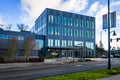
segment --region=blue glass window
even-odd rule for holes
[[[49,17],[48,21],[49,20],[48,22],[52,24],[54,20],[54,19],[53,15],[49,15],[48,19]]]
[[[53,39],[48,39],[48,46],[51,46],[52,48],[53,44]]]
[[[60,24],[60,17],[59,16],[55,16],[55,24]]]
[[[78,27],[78,19],[75,19],[74,26]]]
[[[54,28],[51,26],[49,26],[48,29],[48,34],[49,34],[53,35],[54,33]]]
[[[95,27],[93,20],[92,23],[92,27],[91,25],[92,29],[94,29],[94,25]]]
[[[55,46],[60,46],[60,40],[55,40]]]
[[[62,40],[62,46],[65,47],[67,46],[67,44],[66,40]]]
[[[68,18],[68,26],[72,26],[73,25],[72,22],[72,18]]]
[[[62,23],[64,24],[62,25],[67,25],[67,21],[66,17],[63,17]]]
[[[38,49],[44,48],[43,47],[43,40],[35,40],[37,44],[36,44]]]

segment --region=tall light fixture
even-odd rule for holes
[[[111,56],[110,49],[110,15],[109,17],[110,11],[110,0],[108,0],[108,70],[111,70],[111,59],[110,54]]]

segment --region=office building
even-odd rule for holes
[[[57,57],[78,57],[76,58],[83,57],[94,57],[96,56],[95,41],[95,17],[89,16],[68,12],[57,10],[46,8],[38,18],[36,19],[35,24],[35,26],[30,30],[36,34],[45,36],[44,43],[44,53],[46,56]]]

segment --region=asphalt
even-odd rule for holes
[[[29,70],[37,69],[41,69],[52,68],[56,67],[67,66],[76,64],[78,63],[69,63],[71,64],[67,63],[64,64],[60,63],[48,63],[39,62],[35,63],[10,63],[4,64],[0,64],[0,73],[5,72],[12,72],[10,71],[14,72],[15,71],[27,70],[31,69]],[[117,75],[116,75],[105,78],[99,79],[102,80],[120,80],[120,74],[119,74]]]
[[[8,72],[21,71],[29,70],[42,69],[52,68],[59,67],[68,66],[78,64],[80,63],[51,63],[37,62],[38,63],[35,62],[33,63],[10,63],[4,64],[0,64],[0,73],[4,72]],[[84,63],[84,62],[83,61],[83,63]]]
[[[62,64],[58,63],[60,64],[56,63],[57,64],[53,63],[55,64],[51,63],[52,64],[48,63],[39,62],[37,63],[10,63],[4,64],[0,64],[0,73],[3,72],[10,72],[19,71],[26,70],[39,69],[52,68],[62,66]]]

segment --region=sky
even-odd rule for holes
[[[101,37],[100,32],[102,32],[102,38],[103,46],[106,50],[108,47],[106,46],[108,46],[107,30],[102,30],[102,15],[107,13],[107,0],[0,0],[0,24],[4,24],[4,25],[8,24],[12,24],[12,26],[11,30],[14,31],[19,31],[16,25],[19,24],[23,23],[24,24],[29,25],[29,30],[34,24],[34,22],[38,16],[42,13],[45,8],[51,8],[60,10],[75,13],[85,15],[92,16],[96,18],[96,44],[100,45],[99,44],[100,38]],[[116,11],[116,28],[112,28],[111,31],[116,30],[117,36],[113,37],[111,32],[111,38],[116,39],[114,38],[120,37],[120,9],[119,4],[120,6],[120,0],[110,0],[110,10],[111,12]],[[114,47],[120,47],[120,41],[118,42],[115,41],[117,40],[113,40],[111,43],[111,46]],[[7,28],[3,27],[1,27],[5,29]]]

